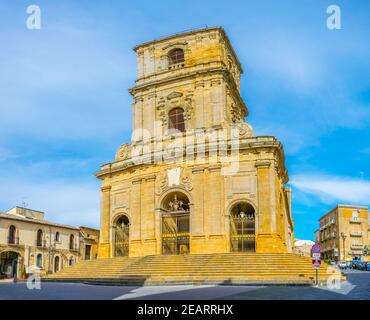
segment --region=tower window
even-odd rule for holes
[[[16,229],[12,224],[9,229],[9,233],[8,242],[10,244],[15,244],[16,242]]]
[[[174,49],[170,51],[168,55],[169,59],[169,65],[178,64],[185,62],[184,61],[184,51],[181,49]]]
[[[169,113],[169,122],[168,120],[169,125],[169,129],[175,129],[181,132],[183,132],[185,131],[184,112],[182,108],[174,108],[176,109],[172,109]]]

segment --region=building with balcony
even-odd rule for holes
[[[12,278],[16,275],[20,277],[24,276],[29,270],[30,274],[35,267],[39,268],[41,274],[52,273],[57,272],[64,267],[75,263],[82,258],[80,254],[80,243],[85,243],[80,239],[84,239],[81,233],[80,228],[56,223],[44,219],[44,212],[29,209],[20,207],[16,207],[4,213],[0,213],[0,278]]]
[[[369,261],[370,257],[364,254],[364,247],[370,243],[369,228],[369,214],[368,207],[347,205],[338,205],[333,209],[319,219],[319,230],[315,233],[321,246],[323,259],[338,260],[347,260],[360,259]]]

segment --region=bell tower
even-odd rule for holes
[[[174,35],[142,44],[134,48],[137,55],[137,79],[135,85],[130,91],[134,98],[133,109],[133,126],[134,132],[132,142],[144,141],[159,134],[166,135],[174,130],[182,132],[200,129],[205,130],[209,129],[228,128],[231,124],[244,123],[244,119],[248,114],[248,110],[240,95],[240,77],[243,71],[240,63],[223,28],[213,27]]]
[[[162,254],[190,254],[240,252],[292,252],[293,226],[290,190],[285,185],[288,181],[283,145],[273,136],[254,136],[251,126],[245,121],[248,110],[240,95],[240,78],[243,70],[226,34],[222,28],[214,27],[177,34],[138,45],[134,50],[137,56],[137,77],[134,87],[129,90],[133,97],[133,131],[131,141],[120,146],[113,161],[103,164],[95,176],[102,180],[101,195],[101,227],[99,247],[99,257],[111,257],[124,254],[132,257]]]

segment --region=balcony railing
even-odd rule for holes
[[[36,240],[36,247],[42,248],[46,248],[46,240]]]
[[[350,232],[350,235],[354,237],[361,237],[362,236],[362,232],[358,231],[352,231],[354,232]]]
[[[185,63],[183,62],[175,64],[173,64],[169,65],[168,68],[170,70],[178,69],[184,67],[185,65]]]
[[[362,219],[360,218],[355,219],[357,218],[351,218],[350,221],[350,223],[360,223],[358,224],[362,223]]]
[[[351,249],[354,249],[357,250],[355,249],[359,250],[363,249],[363,245],[361,244],[351,244]]]
[[[70,244],[69,246],[69,250],[72,251],[78,251],[79,250],[77,244]]]
[[[19,237],[8,237],[8,245],[19,245]]]

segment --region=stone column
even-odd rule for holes
[[[99,258],[106,258],[110,257],[110,197],[111,185],[106,185],[101,187],[101,206],[100,237],[98,255]]]

